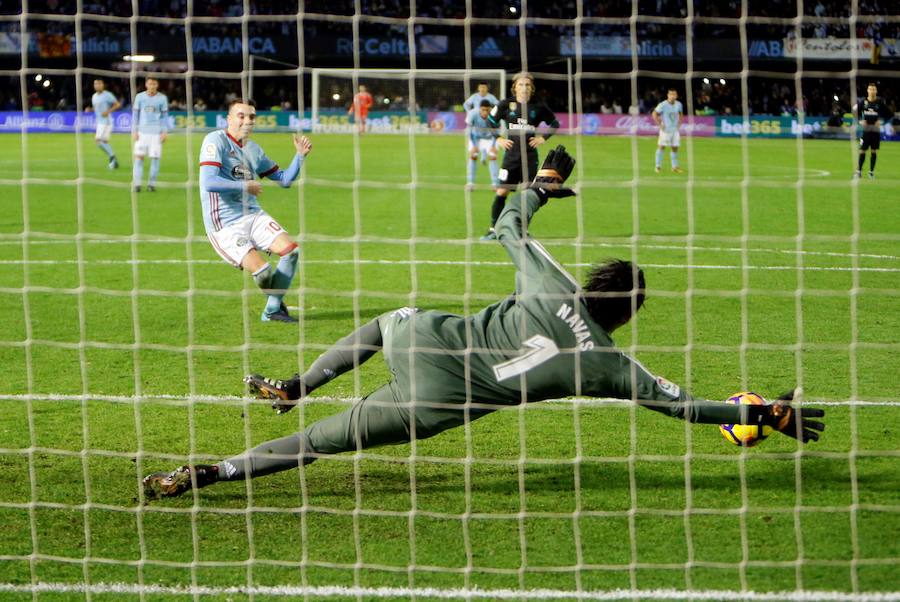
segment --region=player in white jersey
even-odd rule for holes
[[[494,95],[489,92],[489,88],[487,82],[480,82],[477,86],[477,92],[472,94],[464,103],[464,109],[467,114],[477,110],[481,107],[483,101],[489,101],[491,107],[495,106],[500,102]]]
[[[140,192],[143,178],[143,169],[144,157],[149,155],[151,162],[147,190],[154,193],[156,180],[159,173],[162,145],[167,140],[168,124],[168,100],[166,96],[158,91],[159,82],[156,78],[147,77],[145,81],[146,90],[136,95],[132,110],[132,135],[135,142],[134,147],[133,183],[135,192]]]
[[[495,189],[499,184],[499,167],[497,161],[497,132],[490,124],[487,119],[493,106],[487,98],[481,102],[479,110],[469,113],[466,120],[468,137],[468,158],[467,181],[468,185],[474,185],[476,172],[477,162],[480,158],[482,164],[488,163],[492,185]]]
[[[293,280],[299,257],[298,245],[284,230],[279,223],[261,208],[258,198],[263,189],[256,177],[274,180],[284,188],[290,187],[299,174],[302,164],[312,147],[308,137],[295,135],[293,140],[296,153],[287,169],[283,170],[265,154],[259,145],[249,139],[255,123],[256,111],[254,101],[237,99],[228,104],[227,129],[213,132],[204,137],[200,154],[200,194],[204,223],[208,237],[217,253],[230,264],[251,273],[256,283],[268,297],[261,321],[298,322],[288,312],[283,299]],[[280,258],[274,271],[260,251],[279,254]]]
[[[91,96],[91,103],[84,111],[93,110],[95,115],[95,141],[98,147],[107,155],[109,169],[117,169],[119,165],[114,151],[109,143],[113,127],[112,113],[121,107],[121,103],[111,92],[105,89],[105,83],[104,79],[96,78],[93,84],[95,93]]]
[[[671,87],[667,93],[667,100],[659,103],[652,113],[653,120],[660,127],[658,142],[658,147],[655,158],[655,172],[660,174],[664,150],[667,146],[671,148],[671,168],[674,173],[683,173],[678,163],[677,153],[680,141],[679,129],[683,119],[683,105],[678,99],[678,91]]]

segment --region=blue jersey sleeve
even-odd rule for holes
[[[160,126],[162,133],[168,133],[168,100],[165,95],[161,95]]]
[[[297,153],[294,157],[291,163],[286,170],[280,170],[276,164],[275,170],[262,177],[267,177],[271,180],[276,181],[282,187],[286,188],[290,187],[292,183],[298,176],[304,160],[304,157]]]
[[[142,97],[139,93],[135,98],[132,107],[132,133],[137,132],[141,111]]]
[[[200,166],[212,166],[217,168],[221,168],[223,163],[224,150],[221,145],[221,136],[217,136],[217,131],[207,135],[204,139],[201,148],[199,159]]]

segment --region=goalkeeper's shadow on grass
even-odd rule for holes
[[[410,475],[405,461],[391,461],[354,470],[353,462],[345,459],[324,458],[314,466],[306,468],[304,478],[308,496],[353,500],[357,494],[357,480],[362,494],[368,498],[403,496],[410,494]],[[631,480],[627,459],[594,461],[587,460],[580,463],[578,491],[589,492],[588,501],[606,492],[616,492],[625,497],[630,496]],[[683,495],[686,485],[682,458],[668,462],[648,461],[635,464],[634,474],[638,489],[665,495]],[[795,494],[795,468],[793,456],[774,461],[769,459],[747,464],[746,478],[748,486],[758,492]],[[500,499],[519,498],[518,468],[512,464],[476,464],[472,467],[470,491],[475,494],[488,493]],[[532,464],[525,467],[525,492],[551,497],[576,490],[574,464]],[[732,493],[740,487],[736,462],[705,463],[691,470],[690,489],[694,492],[718,496],[724,492]],[[416,494],[448,494],[458,496],[466,493],[463,466],[450,464],[443,470],[415,471]],[[267,506],[266,499],[280,499],[287,495],[295,498],[301,490],[300,474],[289,471],[253,481],[254,501]],[[805,458],[817,475],[814,486],[828,495],[845,492],[849,484],[848,474],[827,459]],[[245,482],[237,481],[200,492],[206,504],[241,503],[247,498]],[[889,483],[892,475],[885,471],[879,482]]]

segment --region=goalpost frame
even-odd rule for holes
[[[386,79],[405,80],[409,81],[421,77],[426,80],[430,76],[447,78],[462,82],[470,89],[473,81],[478,81],[481,76],[488,76],[499,79],[500,83],[498,98],[503,98],[506,93],[507,79],[505,70],[498,69],[396,69],[362,68],[358,69],[350,68],[312,68],[311,73],[311,122],[314,128],[318,122],[319,108],[320,76],[329,75],[352,80],[356,82],[361,77],[382,77]],[[411,98],[409,107],[413,107],[414,98]],[[468,91],[466,97],[472,92]],[[355,84],[352,89],[357,89]]]

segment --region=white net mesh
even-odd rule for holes
[[[505,3],[489,7],[444,1],[427,7],[396,3],[151,2],[78,2],[0,3],[0,49],[6,154],[0,161],[1,308],[0,464],[6,477],[0,500],[0,592],[10,599],[314,599],[900,600],[896,579],[900,517],[895,366],[900,227],[889,115],[875,181],[849,179],[858,159],[855,124],[825,125],[832,101],[848,112],[874,80],[887,107],[896,99],[897,9],[872,3],[760,6],[750,3]],[[481,80],[503,99],[510,72],[527,69],[563,126],[555,139],[575,154],[578,197],[551,203],[537,215],[531,231],[579,281],[606,254],[633,259],[647,271],[650,300],[638,318],[615,334],[620,349],[701,397],[720,399],[742,389],[773,396],[796,385],[829,413],[823,440],[803,448],[777,433],[753,449],[731,447],[709,426],[676,423],[625,400],[571,398],[518,406],[426,440],[324,458],[310,466],[242,483],[224,483],[144,506],[139,482],[148,472],[217,461],[335,414],[391,378],[380,357],[318,390],[299,410],[281,417],[245,395],[239,378],[253,370],[280,377],[304,369],[336,340],[385,312],[408,305],[470,315],[510,293],[514,270],[499,245],[479,243],[493,200],[488,171],[479,164],[477,186],[467,188],[461,105]],[[205,235],[198,196],[200,144],[207,132],[224,127],[225,102],[249,94],[259,101],[255,140],[284,168],[294,151],[287,132],[310,131],[315,149],[291,191],[267,185],[260,201],[301,247],[300,269],[285,300],[298,325],[262,323],[260,291],[217,256]],[[129,108],[151,74],[169,97],[172,127],[153,192],[133,190]],[[679,164],[658,158],[652,111],[671,85],[680,93],[685,115]],[[85,113],[97,77],[123,102],[109,144],[122,167],[115,171],[95,145],[92,113]],[[361,136],[346,108],[361,83],[373,89],[372,127]],[[149,64],[117,57],[156,54]]]

